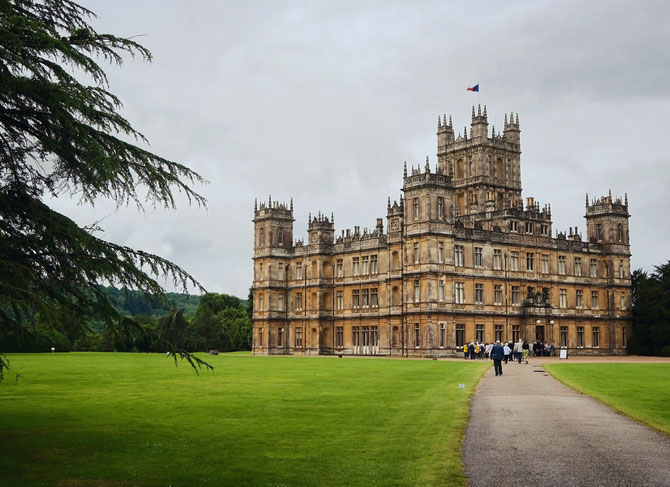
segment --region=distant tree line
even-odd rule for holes
[[[651,274],[639,269],[632,274],[633,294],[633,335],[630,341],[629,350],[632,354],[647,355],[657,355],[670,356],[670,260],[664,264],[656,267]]]
[[[226,294],[208,293],[201,296],[167,293],[163,299],[149,297],[138,291],[101,287],[123,319],[134,322],[133,326],[107,326],[104,321],[91,320],[87,322],[66,312],[53,311],[59,317],[55,321],[51,315],[47,321],[38,313],[29,319],[31,326],[0,331],[0,350],[7,353],[16,352],[48,352],[53,347],[58,351],[70,351],[167,352],[171,346],[191,352],[215,350],[223,351],[251,350],[251,312],[248,302]]]

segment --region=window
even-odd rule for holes
[[[575,256],[574,261],[574,275],[578,277],[583,275],[582,274],[582,267],[581,258]]]
[[[353,268],[353,275],[356,276],[360,274],[360,270],[359,263],[360,262],[359,257],[354,257],[352,258]]]
[[[342,276],[343,278],[343,259],[338,259],[337,262],[336,269],[337,277],[341,278]]]
[[[510,232],[517,233],[518,231],[518,222],[516,221],[510,221]]]
[[[477,342],[482,343],[484,342],[484,325],[482,324],[477,324],[476,327],[476,338],[475,338]]]
[[[473,266],[476,267],[483,267],[483,249],[479,247],[475,247],[474,249],[473,260]]]
[[[377,274],[378,272],[378,257],[377,255],[373,255],[371,256],[370,257],[370,274]]]
[[[499,305],[503,304],[502,303],[502,285],[498,284],[494,284],[494,304]]]
[[[590,277],[598,277],[598,269],[597,260],[595,259],[591,259],[590,262]]]
[[[541,235],[544,236],[549,236],[549,225],[547,224],[541,224]]]
[[[360,299],[360,291],[358,290],[352,290],[352,306],[355,310],[356,309],[360,307],[359,297]]]
[[[512,339],[514,343],[518,342],[518,341],[520,338],[520,325],[513,325],[512,328]]]
[[[503,269],[502,268],[502,251],[499,249],[494,249],[493,254],[493,268],[497,270]]]
[[[262,348],[263,346],[263,329],[261,326],[258,330],[258,339],[259,347]]]
[[[419,280],[414,280],[414,285],[413,289],[414,297],[414,303],[418,303],[420,299],[420,287]]]
[[[369,306],[370,301],[369,300],[369,289],[363,289],[362,292],[362,307],[364,308],[368,308]]]
[[[584,346],[584,327],[582,326],[578,326],[577,329],[577,347],[579,348],[583,348]]]
[[[455,283],[455,303],[458,304],[464,304],[465,300],[464,283],[460,282],[456,282],[458,283]]]
[[[598,309],[599,307],[599,302],[598,304],[599,296],[599,292],[597,291],[592,291],[591,296],[591,308],[594,309]]]
[[[563,309],[567,308],[567,290],[565,289],[560,289],[559,294],[559,306],[562,310]]]
[[[593,335],[592,344],[593,348],[598,348],[599,346],[599,327],[593,327],[592,334]]]
[[[362,329],[362,344],[365,348],[366,347],[370,345],[370,327],[368,326],[363,326]]]
[[[284,329],[282,328],[278,328],[278,333],[277,346],[280,347],[283,345],[283,335]]]
[[[352,326],[352,345],[357,348],[360,344],[360,330],[358,326],[354,326],[353,328]]]
[[[483,304],[483,284],[475,284],[475,298],[474,302],[477,304]]]
[[[520,287],[518,286],[512,286],[512,293],[511,299],[512,305],[519,305],[520,303]]]
[[[262,247],[264,246],[265,240],[264,229],[260,229],[259,234],[259,246]]]
[[[444,348],[445,346],[445,341],[446,335],[445,324],[440,322],[439,327],[439,344],[440,348]]]
[[[617,238],[618,242],[623,242],[623,228],[622,224],[618,224],[617,227]]]
[[[284,270],[283,263],[279,263],[278,266],[278,276],[277,278],[281,280],[282,279],[284,279]]]
[[[549,255],[547,254],[542,254],[541,261],[541,272],[545,274],[549,274]]]
[[[278,245],[281,246],[283,245],[283,241],[284,237],[283,228],[279,228],[278,231]]]
[[[566,257],[564,256],[558,256],[558,274],[561,275],[565,275],[566,273]]]
[[[414,220],[418,220],[419,218],[419,200],[418,198],[414,198],[413,201],[413,216]]]
[[[503,341],[503,325],[499,324],[494,326],[496,327],[494,328],[495,332],[495,340],[498,341]]]
[[[419,263],[419,244],[418,242],[414,242],[413,247],[413,261],[415,264]]]
[[[444,261],[444,246],[443,242],[439,242],[438,245],[438,253],[437,257],[438,259],[438,263],[443,263]]]
[[[596,227],[596,237],[597,241],[601,241],[602,239],[602,226],[601,224],[597,224]]]
[[[302,279],[303,277],[303,265],[301,262],[297,262],[299,263],[296,263],[296,279]]]
[[[622,346],[625,348],[627,345],[626,328],[622,328]]]
[[[343,291],[337,291],[336,296],[336,306],[338,310],[342,310],[343,308]]]
[[[621,310],[625,310],[626,308],[626,296],[624,292],[622,292],[620,296],[621,300],[620,301],[620,308]]]
[[[278,310],[284,310],[284,295],[282,294],[278,294]]]
[[[445,289],[444,280],[439,280],[438,285],[438,300],[441,302],[445,301],[444,300],[444,295]]]
[[[261,310],[264,310],[264,298],[263,294],[260,294],[258,298],[259,308],[257,309]]]
[[[568,345],[568,330],[567,326],[561,326],[560,329],[560,346],[563,347],[567,347]]]
[[[579,309],[583,308],[583,292],[581,289],[577,289],[576,291],[575,289],[575,307]]]
[[[295,294],[294,304],[295,310],[301,310],[302,308],[302,293],[299,292]]]
[[[378,288],[372,288],[370,291],[370,306],[373,307],[378,307]]]
[[[457,324],[455,325],[456,335],[456,346],[459,347],[463,347],[465,342],[464,331],[465,325],[463,324]]]
[[[372,326],[371,329],[371,345],[377,347],[375,346],[379,346],[379,337],[378,326]]]
[[[263,280],[264,278],[264,266],[261,262],[261,264],[259,264],[259,280]]]
[[[510,269],[513,271],[518,271],[519,269],[519,252],[517,251],[512,251],[510,255]]]
[[[625,276],[624,262],[623,260],[619,260],[618,273],[619,278],[624,278]]]
[[[420,327],[419,323],[415,323],[414,326],[414,344],[415,348],[419,348],[420,346]]]
[[[295,347],[301,347],[303,346],[302,333],[302,329],[303,328],[299,327],[295,329]]]
[[[362,259],[362,274],[364,275],[368,275],[369,273],[369,256],[363,256]]]
[[[534,232],[534,226],[532,222],[525,222],[525,233],[528,234],[533,234]]]
[[[534,269],[534,254],[532,253],[527,253],[526,256],[526,267],[527,271],[533,271]]]
[[[343,347],[344,338],[343,340],[343,328],[342,326],[338,326],[337,328],[336,326],[336,345],[339,349]]]
[[[440,219],[440,220],[444,219],[444,198],[442,197],[438,197],[437,199],[437,203],[438,219]]]
[[[454,265],[460,267],[464,266],[464,247],[460,245],[455,245],[454,248]]]

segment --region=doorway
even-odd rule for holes
[[[540,340],[538,341],[543,342],[545,341],[545,334],[544,325],[536,325],[536,340]]]

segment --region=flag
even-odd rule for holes
[[[479,84],[476,85],[472,87],[467,88],[467,91],[478,92],[479,92]]]

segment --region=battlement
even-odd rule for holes
[[[589,203],[589,197],[587,192],[586,197],[586,216],[605,215],[612,215],[629,216],[628,207],[628,202],[627,193],[626,193],[622,202],[622,197],[613,198],[610,190],[608,195],[593,199]]]
[[[259,205],[256,199],[254,203],[254,221],[266,219],[281,219],[294,221],[293,214],[293,200],[291,197],[289,205],[276,201],[272,201],[270,194],[267,204],[263,202]]]
[[[451,177],[444,174],[444,170],[439,165],[436,167],[434,172],[431,172],[429,161],[429,157],[427,156],[423,172],[418,165],[415,169],[412,165],[410,175],[408,174],[406,161],[404,164],[403,177],[404,178],[403,191],[427,185],[451,186]]]
[[[332,213],[330,219],[326,216],[319,212],[318,212],[317,216],[312,217],[311,213],[309,214],[308,221],[308,229],[311,230],[321,229],[332,230],[334,229],[334,217]]]

